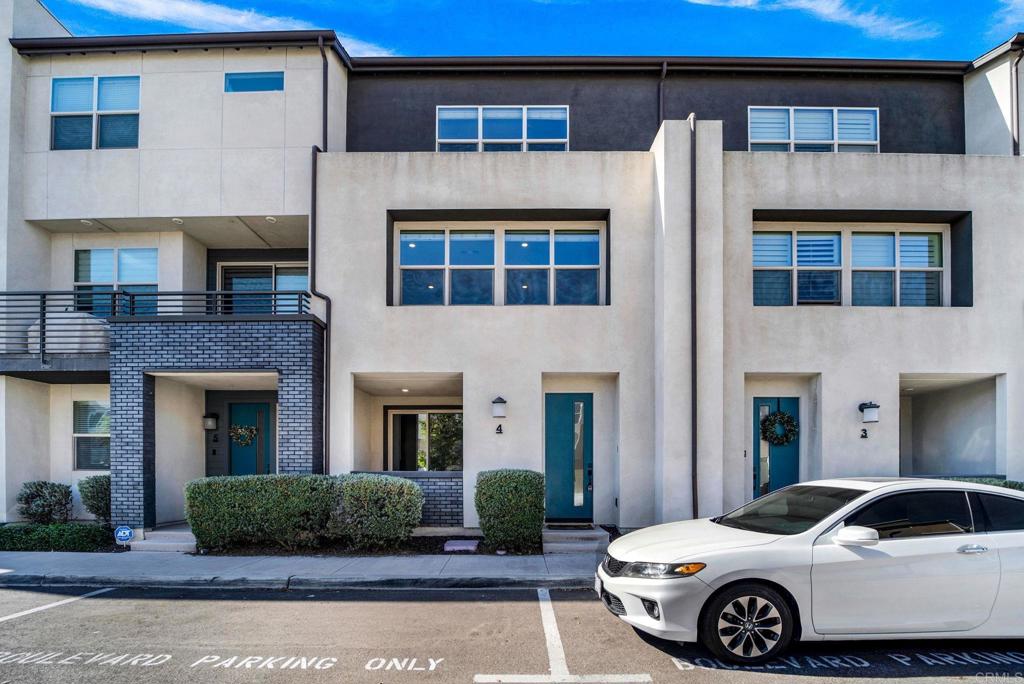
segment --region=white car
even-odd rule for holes
[[[669,640],[701,643],[719,658],[746,664],[763,662],[781,654],[793,640],[817,640],[1024,637],[1024,491],[954,481],[893,478],[858,478],[808,482],[781,489],[720,517],[657,525],[615,539],[596,574],[596,590],[609,610],[639,630]]]

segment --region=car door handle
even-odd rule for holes
[[[956,552],[963,554],[979,554],[984,553],[988,551],[988,547],[977,544],[967,544],[969,545],[964,545],[958,548]]]

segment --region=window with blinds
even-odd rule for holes
[[[863,230],[851,229],[835,232],[787,231],[756,231],[753,235],[753,299],[755,306],[824,305],[837,305],[847,300],[854,306],[943,306],[945,278],[943,233],[917,230]],[[846,242],[850,251],[849,265],[844,264],[843,253]]]
[[[569,106],[438,106],[436,116],[436,150],[444,152],[484,151],[489,152],[554,151],[567,151],[569,138]]]
[[[110,423],[108,403],[96,401],[73,401],[73,432],[75,463],[75,470],[108,470],[110,466]]]
[[[750,151],[813,152],[855,152],[870,153],[879,151],[878,108],[772,107],[748,107],[748,134]]]
[[[105,76],[97,77],[53,78],[51,88],[51,150],[63,150],[137,148],[139,132],[139,90],[140,80],[138,76]]]

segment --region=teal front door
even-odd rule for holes
[[[229,448],[231,475],[241,475],[266,474],[275,472],[275,462],[273,424],[270,403],[231,403],[229,409]]]
[[[795,439],[784,445],[773,445],[761,438],[761,421],[770,414],[779,411],[787,413],[799,422],[799,399],[792,397],[776,397],[772,398],[754,397],[753,411],[754,497],[758,497],[799,481],[799,432]]]
[[[552,521],[575,522],[591,522],[593,517],[593,395],[581,393],[550,393],[545,395],[545,460],[546,518]]]

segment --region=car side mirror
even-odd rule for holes
[[[841,528],[835,536],[834,540],[836,544],[844,546],[872,546],[877,544],[879,540],[879,536],[877,530],[867,527],[854,525]]]

